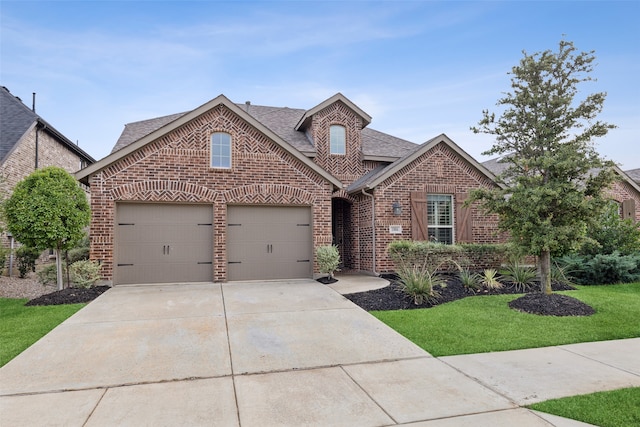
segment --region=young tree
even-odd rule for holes
[[[90,209],[85,195],[74,178],[62,168],[52,166],[37,170],[17,184],[11,196],[4,204],[4,214],[8,229],[18,241],[25,245],[42,250],[53,248],[56,253],[57,281],[58,289],[62,289],[62,279],[61,256],[62,251],[70,248],[83,237],[83,230],[90,222]]]
[[[492,190],[479,189],[471,193],[469,202],[479,200],[486,211],[499,214],[499,228],[509,232],[512,241],[526,253],[538,255],[538,267],[542,291],[551,294],[550,254],[561,254],[577,247],[587,239],[586,229],[606,206],[602,191],[614,181],[613,162],[602,159],[595,150],[593,139],[606,135],[614,126],[595,119],[602,109],[606,93],[597,93],[578,99],[578,84],[593,80],[589,74],[593,71],[594,51],[577,53],[573,43],[561,40],[558,52],[546,51],[529,55],[525,52],[518,66],[512,68],[511,86],[513,90],[497,101],[497,106],[505,106],[499,119],[487,110],[483,110],[483,119],[471,131],[495,135],[495,144],[485,155],[502,155],[507,168],[497,177],[503,188]]]

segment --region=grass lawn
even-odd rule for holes
[[[370,312],[376,317],[436,357],[451,355],[522,349],[585,342],[640,337],[640,283],[606,286],[577,286],[578,290],[561,292],[574,297],[590,305],[597,311],[595,315],[584,317],[563,317],[541,316],[524,313],[510,309],[507,304],[519,295],[503,295],[470,297],[427,309]]]
[[[629,388],[618,390],[551,400],[531,405],[529,408],[603,427],[635,427],[640,426],[640,388]]]
[[[16,299],[0,298],[0,367],[4,365],[70,316],[87,304],[77,304],[46,306],[24,306],[28,299]]]

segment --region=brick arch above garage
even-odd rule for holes
[[[126,184],[109,190],[112,200],[125,201],[140,201],[185,202],[197,202],[201,203],[214,202],[218,194],[218,192],[204,186],[194,184],[183,181],[167,180],[148,180]]]

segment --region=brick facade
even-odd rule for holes
[[[0,173],[2,177],[1,185],[3,193],[9,195],[16,184],[30,174],[35,171],[36,143],[36,129],[34,125],[30,130],[21,140],[7,157],[0,167]],[[80,169],[82,160],[80,156],[70,151],[48,132],[38,129],[38,167],[41,168],[49,166],[58,166],[70,173],[74,173]]]
[[[312,206],[313,247],[331,243],[331,206],[332,184],[223,105],[218,105],[205,113],[103,169],[90,177],[92,196],[91,258],[101,262],[103,279],[109,281],[113,280],[114,221],[116,203],[120,201],[189,203],[203,203],[212,205],[214,221],[213,231],[214,235],[214,281],[226,281],[226,213],[228,204]],[[214,169],[210,167],[210,140],[212,132],[228,132],[232,138],[232,169]]]
[[[622,181],[615,181],[611,188],[606,192],[607,196],[621,204],[626,200],[631,199],[635,200],[635,220],[640,223],[640,195],[628,182]]]
[[[392,271],[394,266],[387,254],[387,246],[392,240],[412,239],[410,192],[419,192],[434,194],[453,195],[453,209],[461,196],[478,187],[494,188],[496,184],[463,159],[443,142],[436,145],[375,188],[376,230],[376,272]],[[496,243],[504,241],[504,237],[497,234],[497,215],[487,216],[474,204],[471,209],[472,233],[472,241],[478,243]],[[399,202],[402,207],[402,215],[393,216],[392,207],[393,202]],[[389,228],[392,224],[402,226],[402,234],[390,234]],[[456,216],[454,211],[454,231],[456,228]]]
[[[312,145],[314,151],[310,156],[315,165],[298,157],[283,145],[244,110],[235,110],[225,97],[220,104],[211,103],[192,112],[189,118],[152,137],[137,140],[141,144],[127,154],[113,153],[113,158],[83,176],[90,183],[92,198],[91,258],[101,262],[103,278],[108,281],[113,280],[115,210],[118,202],[152,202],[209,204],[213,210],[213,277],[216,282],[227,280],[226,229],[227,205],[272,205],[311,206],[313,247],[335,243],[340,251],[343,269],[379,273],[395,269],[387,254],[388,244],[394,240],[412,238],[412,193],[452,195],[454,242],[464,240],[479,243],[498,243],[507,240],[497,230],[497,215],[486,215],[475,203],[468,209],[460,206],[470,191],[480,187],[495,188],[497,184],[484,172],[484,168],[468,156],[444,135],[419,147],[407,149],[396,163],[386,163],[371,157],[365,160],[362,150],[363,127],[369,123],[342,98],[320,106],[303,117],[301,132]],[[210,167],[210,139],[213,132],[228,132],[232,138],[232,169],[215,169]],[[635,198],[636,217],[640,219],[640,194],[629,184],[621,182],[614,185],[610,195],[620,202]],[[346,133],[345,155],[330,155],[330,128],[333,124],[344,126]],[[391,208],[396,201],[402,208],[401,216],[394,215]],[[390,226],[400,227],[402,232],[391,234]],[[314,261],[314,274],[319,271]],[[287,129],[294,130],[295,121]],[[379,166],[389,167],[381,172]]]

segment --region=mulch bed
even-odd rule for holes
[[[80,303],[86,303],[91,301],[99,296],[110,288],[109,286],[96,286],[89,288],[68,288],[50,293],[31,300],[26,303],[26,306],[71,304]]]
[[[515,294],[523,293],[512,286],[506,285],[501,289],[473,291],[463,287],[457,278],[453,277],[448,278],[446,287],[436,289],[439,294],[439,298],[426,301],[418,305],[400,290],[395,275],[382,276],[391,281],[390,285],[383,288],[370,291],[344,295],[350,300],[367,311],[378,310],[403,310],[428,308],[463,298],[484,295]],[[595,313],[594,309],[581,301],[566,295],[555,294],[547,295],[539,292],[537,284],[521,297],[510,302],[509,306],[513,309],[532,314],[559,316],[587,316]],[[85,289],[81,288],[69,288],[43,295],[27,302],[26,306],[84,303],[90,302],[109,289],[109,286],[98,286]],[[559,284],[553,284],[553,291],[568,290],[574,290],[570,286]],[[330,283],[337,281],[333,279]]]
[[[482,290],[474,292],[463,287],[456,277],[448,277],[446,288],[434,288],[439,294],[438,298],[416,305],[413,300],[401,291],[397,282],[397,277],[393,275],[383,276],[392,283],[387,287],[370,291],[344,295],[348,299],[367,311],[378,310],[402,310],[430,308],[445,303],[468,297],[487,295],[512,294],[521,294],[524,292],[506,284],[502,289],[494,290]],[[595,311],[591,307],[573,297],[557,294],[546,295],[538,291],[540,286],[536,284],[522,297],[516,299],[509,304],[512,308],[532,314],[559,316],[581,316],[592,315]],[[552,284],[553,291],[568,290],[574,290],[575,288],[561,284]]]

